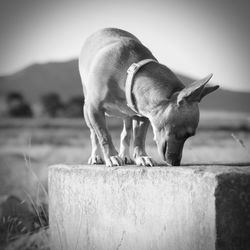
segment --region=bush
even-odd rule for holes
[[[43,96],[42,97],[42,104],[44,113],[50,117],[57,117],[62,116],[65,110],[64,110],[65,108],[61,100],[60,96],[56,93],[50,93]]]
[[[8,94],[7,99],[7,115],[11,117],[19,117],[28,118],[33,116],[33,113],[31,108],[29,104],[25,101],[24,97],[20,93],[16,92],[11,92],[13,93]]]

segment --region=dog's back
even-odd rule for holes
[[[101,78],[101,82],[100,80],[93,81],[97,83],[99,82],[104,88],[105,83],[110,82],[108,83],[116,82],[119,86],[123,90],[126,77],[126,70],[133,62],[137,62],[145,58],[150,58],[154,59],[154,57],[150,51],[133,35],[128,32],[119,29],[111,28],[106,28],[95,33],[88,38],[83,46],[79,59],[79,67],[82,80],[84,92],[86,96],[86,89],[90,89],[85,85],[89,82],[89,78]],[[95,88],[95,86],[91,86],[91,88]]]
[[[86,40],[84,44],[80,55],[79,60],[80,67],[87,69],[91,62],[95,57],[98,53],[101,50],[115,43],[118,43],[123,41],[124,40],[128,40],[126,41],[132,40],[136,41],[136,42],[141,44],[141,42],[133,35],[128,32],[121,30],[113,28],[107,28],[98,31],[92,35]]]

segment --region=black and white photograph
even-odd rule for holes
[[[250,3],[246,0],[154,0],[0,0],[0,250],[250,250],[250,12]]]

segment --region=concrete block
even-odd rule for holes
[[[201,250],[211,250],[215,249],[228,250],[233,249],[237,250],[250,249],[250,167],[205,166],[185,167],[156,167],[150,168],[131,166],[115,168],[110,168],[103,166],[76,166],[56,165],[49,168],[49,203],[51,238],[52,249],[69,250],[114,250]]]

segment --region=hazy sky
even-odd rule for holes
[[[66,60],[78,56],[81,47],[85,38],[98,29],[105,27],[116,27],[124,29],[136,35],[151,50],[161,63],[165,64],[175,71],[182,72],[193,77],[202,77],[211,72],[214,73],[213,82],[218,83],[224,87],[237,90],[250,90],[250,24],[249,5],[247,0],[164,0],[141,1],[137,0],[84,0],[80,1],[70,0],[0,0],[0,74],[8,74],[16,71],[34,62],[41,62]]]

